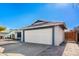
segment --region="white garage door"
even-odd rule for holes
[[[46,44],[50,44],[51,46],[52,42],[52,28],[48,28],[44,29],[40,29],[30,30],[26,30],[25,33],[25,42],[35,43]]]

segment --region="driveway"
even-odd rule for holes
[[[66,45],[66,43],[63,43],[59,46],[51,46],[49,47],[45,50],[38,54],[38,56],[62,56],[63,53]]]
[[[35,44],[29,43],[25,44],[27,43],[16,43],[14,44],[4,45],[0,47],[4,47],[5,49],[4,54],[7,53],[14,53],[21,54],[27,56],[35,56],[41,52],[47,49],[49,46],[47,45]]]
[[[0,46],[5,48],[5,50],[3,54],[0,54],[0,56],[5,56],[3,55],[8,56],[79,56],[79,45],[75,43],[68,43],[66,44],[64,43],[59,46],[51,46],[39,44],[28,43],[24,43],[19,42],[15,43],[4,45],[2,45]],[[10,42],[9,40],[8,42]],[[15,42],[16,42],[16,41],[15,40]]]
[[[7,55],[8,52],[8,55],[12,55],[9,53],[11,53],[15,56],[17,54],[27,56],[61,56],[63,53],[65,46],[66,45],[56,46],[52,46],[39,44],[27,43],[19,43],[21,42],[18,43],[5,45],[0,46],[5,48],[4,54]],[[16,53],[16,54],[15,55],[15,53]]]

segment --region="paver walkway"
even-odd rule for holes
[[[79,56],[79,48],[78,44],[74,43],[67,43],[65,49],[63,53],[63,56]]]

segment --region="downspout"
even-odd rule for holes
[[[55,29],[54,28],[56,27],[53,27],[52,30],[52,46],[56,45],[55,44]]]
[[[23,42],[25,42],[25,30],[23,28]]]

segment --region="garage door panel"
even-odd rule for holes
[[[33,30],[29,30],[25,31],[25,42],[40,43],[41,44],[52,44],[52,28],[47,28],[49,29],[41,29]]]

